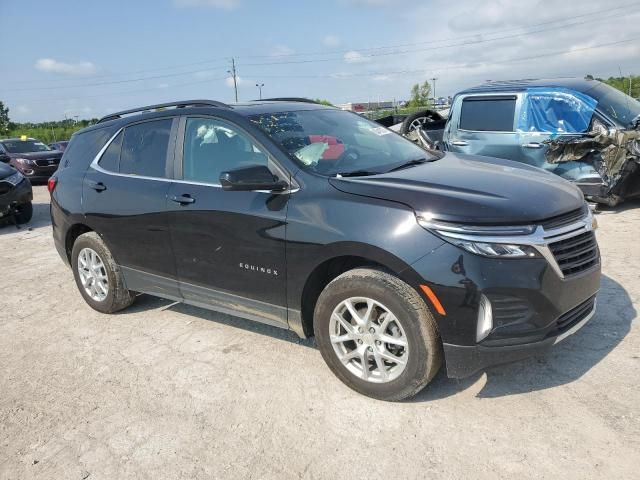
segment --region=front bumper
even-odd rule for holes
[[[557,335],[548,337],[541,341],[517,345],[495,346],[485,346],[481,345],[467,346],[443,343],[446,361],[447,377],[460,379],[467,377],[488,367],[509,363],[541,354],[547,353],[553,346],[579,330],[595,315],[596,303],[594,299],[593,306],[587,311],[585,316],[580,318],[568,329]]]
[[[24,166],[20,164],[14,164],[14,167],[18,169],[25,177],[31,181],[46,181],[55,173],[58,168],[58,164],[47,166],[39,166],[35,164],[28,166]]]
[[[12,212],[15,206],[24,204],[32,201],[33,197],[31,184],[26,180],[22,180],[21,182],[5,194],[0,195],[0,218],[8,217]]]

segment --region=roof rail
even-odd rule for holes
[[[319,102],[315,101],[315,100],[302,97],[280,97],[276,98],[269,98],[258,100],[252,100],[255,101],[273,101],[294,102],[301,102],[306,103],[319,104]]]
[[[232,108],[228,105],[221,102],[209,100],[186,100],[188,101],[173,102],[151,105],[122,111],[113,113],[99,119],[97,123],[100,123],[120,118],[125,115],[136,113],[141,113],[153,110],[163,109],[172,107],[179,108],[205,106],[224,108]]]

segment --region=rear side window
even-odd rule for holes
[[[121,131],[111,143],[100,159],[99,164],[100,167],[108,171],[114,172],[118,172],[123,134]]]
[[[132,125],[125,128],[120,156],[119,173],[159,178],[166,177],[167,156],[172,123],[173,119],[169,118]]]
[[[104,146],[111,136],[115,133],[113,128],[103,128],[81,133],[77,133],[73,135],[69,144],[64,152],[61,163],[61,167],[85,168],[91,163],[100,150]]]
[[[469,97],[464,99],[462,104],[459,128],[464,130],[479,131],[513,132],[516,97],[513,97]]]

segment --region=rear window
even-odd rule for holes
[[[164,178],[166,169],[168,148],[172,123],[173,119],[169,118],[132,125],[125,128],[120,157],[119,169],[120,173],[158,178]]]
[[[469,97],[464,99],[462,104],[459,128],[464,130],[479,131],[486,131],[509,132],[513,131],[516,97]]]
[[[72,166],[75,168],[89,165],[93,160],[100,150],[114,133],[114,128],[103,128],[74,134],[63,154],[61,165],[64,167]]]

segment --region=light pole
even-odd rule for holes
[[[263,88],[265,84],[263,83],[256,83],[256,87],[258,87],[259,91],[259,98],[261,101],[262,97],[262,86]]]
[[[231,60],[232,66],[231,70],[227,70],[227,73],[231,74],[233,79],[234,88],[235,96],[235,100],[236,104],[238,101],[237,80],[237,73],[235,65],[235,60],[233,57]]]
[[[431,78],[433,85],[433,92],[434,104],[437,100],[436,93],[436,84],[437,78],[435,77],[433,78]]]

